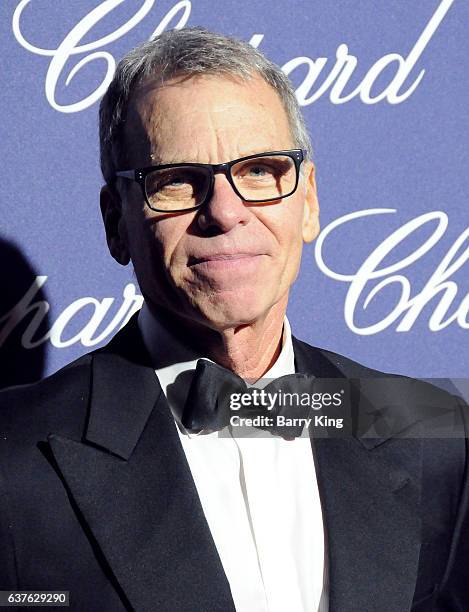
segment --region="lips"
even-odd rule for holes
[[[242,252],[237,252],[235,253],[218,253],[208,254],[197,256],[190,256],[188,263],[189,266],[195,265],[201,263],[213,261],[221,261],[225,260],[230,261],[238,260],[247,258],[251,258],[262,255],[262,253]]]

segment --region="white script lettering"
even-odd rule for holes
[[[50,105],[59,112],[72,113],[84,110],[99,100],[106,90],[114,74],[116,63],[112,53],[99,49],[119,39],[135,27],[148,15],[155,4],[155,0],[145,0],[132,17],[113,32],[85,44],[79,44],[99,22],[121,4],[124,0],[105,0],[93,9],[74,26],[55,49],[45,49],[31,43],[22,32],[21,17],[26,7],[32,4],[34,0],[21,0],[15,9],[12,20],[12,31],[19,44],[31,53],[52,58],[46,73],[45,94]],[[319,77],[323,75],[329,61],[327,57],[312,58],[305,56],[296,57],[286,62],[282,69],[287,75],[304,66],[308,69],[306,76],[295,92],[301,106],[311,105],[329,90],[329,99],[334,105],[343,104],[358,96],[364,104],[371,105],[385,100],[392,105],[401,104],[413,94],[422,80],[426,71],[423,67],[406,87],[406,82],[411,79],[411,73],[455,0],[442,0],[407,56],[392,52],[381,57],[368,69],[360,83],[350,92],[344,93],[347,84],[358,66],[358,58],[349,52],[349,46],[343,42],[338,45],[334,64],[317,89],[312,91]],[[100,84],[82,99],[70,104],[60,104],[56,98],[58,80],[69,59],[75,54],[86,54],[71,68],[65,81],[65,86],[69,85],[76,74],[86,65],[96,60],[104,61],[106,72]],[[192,7],[190,0],[180,0],[167,12],[149,37],[151,39],[169,28],[180,29],[186,25],[190,16]],[[396,64],[396,71],[392,79],[383,90],[372,95],[371,91],[378,78],[392,64]],[[249,43],[257,49],[264,38],[264,34],[253,34]]]
[[[41,337],[33,340],[50,307],[47,301],[43,300],[33,301],[36,295],[46,282],[48,276],[38,276],[25,294],[12,309],[0,318],[0,342],[0,348],[13,331],[31,312],[35,313],[22,335],[21,344],[24,348],[32,349],[48,341],[56,348],[65,348],[79,342],[86,347],[95,346],[123,327],[134,313],[142,307],[143,297],[135,292],[135,286],[131,283],[127,284],[123,291],[123,301],[110,322],[106,325],[105,329],[98,333],[99,328],[116,300],[109,297],[105,298],[100,301],[92,297],[83,297],[73,302],[61,313],[48,331]],[[84,327],[72,337],[64,338],[66,329],[76,314],[92,306],[92,315]]]
[[[463,329],[469,329],[469,293],[464,294],[459,305],[450,316],[448,312],[458,296],[458,284],[449,278],[469,260],[469,228],[465,229],[447,252],[421,291],[413,296],[411,284],[406,275],[394,273],[412,265],[428,252],[440,241],[448,226],[448,218],[445,212],[435,211],[420,215],[393,232],[371,252],[354,274],[343,274],[333,270],[325,263],[323,253],[325,242],[334,231],[354,220],[374,215],[395,213],[395,209],[367,209],[348,214],[333,221],[320,233],[315,246],[315,259],[322,272],[334,280],[350,284],[344,304],[344,315],[345,321],[350,330],[359,335],[369,335],[381,332],[390,326],[402,316],[395,330],[401,332],[409,331],[426,305],[436,296],[442,294],[440,300],[429,319],[428,329],[435,332],[445,328],[454,321]],[[371,325],[361,327],[356,324],[356,312],[358,303],[367,285],[372,281],[382,278],[369,292],[364,299],[363,308],[364,311],[376,295],[388,286],[397,285],[401,291],[397,303],[385,317]],[[391,265],[380,267],[383,260],[406,239],[426,224],[437,221],[437,225],[430,237],[417,247],[407,256]]]

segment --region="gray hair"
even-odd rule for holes
[[[276,90],[285,109],[290,126],[293,140],[298,148],[306,149],[308,158],[312,158],[312,146],[306,125],[291,82],[281,69],[248,43],[235,38],[211,32],[201,27],[190,27],[179,30],[169,30],[131,50],[118,64],[113,78],[100,104],[99,113],[99,128],[101,169],[105,182],[110,185],[114,183],[114,174],[125,161],[123,131],[129,100],[133,89],[149,77],[158,78],[162,84],[176,77],[209,74],[232,76],[247,80],[258,74]]]

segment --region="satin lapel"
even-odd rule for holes
[[[93,360],[93,378],[89,423],[83,441],[76,441],[54,433],[49,436],[49,442],[57,464],[87,532],[122,589],[121,598],[137,611],[235,611],[230,589],[199,500],[196,488],[165,397],[154,372],[150,367],[129,359],[129,355],[143,352],[123,341],[124,355],[113,352],[122,349],[122,336],[103,352],[96,353]]]
[[[317,470],[317,477],[323,510],[329,562],[329,590],[330,612],[355,612],[360,609],[369,612],[391,612],[410,610],[416,582],[420,548],[420,508],[421,440],[415,439],[381,441],[373,445],[350,436],[340,438],[311,438]],[[304,344],[293,338],[296,370],[326,378],[344,377],[344,373],[326,357],[322,351]]]

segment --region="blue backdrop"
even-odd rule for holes
[[[310,343],[337,351],[376,368],[422,377],[466,377],[469,358],[468,229],[468,42],[469,4],[463,0],[314,0],[290,2],[254,0],[223,1],[197,0],[96,1],[3,0],[0,42],[2,57],[2,186],[0,227],[1,283],[0,315],[1,385],[37,379],[108,340],[141,303],[132,268],[121,268],[108,255],[98,204],[101,180],[98,155],[97,107],[118,59],[131,48],[166,28],[200,25],[248,40],[284,68],[294,83],[313,138],[323,230],[318,240],[304,249],[301,273],[292,293],[288,312],[294,334]]]

